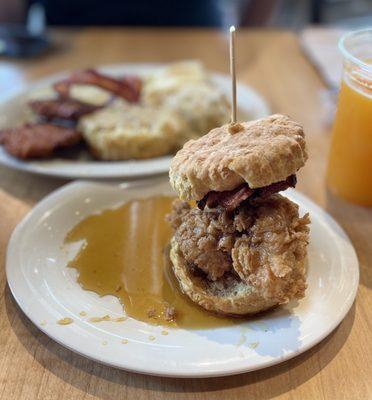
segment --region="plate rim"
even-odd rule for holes
[[[273,366],[293,358],[307,351],[319,343],[335,330],[345,317],[351,308],[355,300],[359,286],[359,261],[353,244],[343,228],[335,221],[333,217],[318,205],[305,195],[293,189],[289,189],[305,206],[309,205],[326,220],[333,230],[336,229],[349,243],[350,255],[354,260],[353,290],[350,292],[346,302],[342,304],[337,316],[326,330],[299,349],[294,351],[288,352],[281,356],[260,362],[259,365],[243,367],[238,366],[223,370],[219,368],[193,372],[189,371],[183,372],[176,372],[171,367],[161,370],[148,366],[140,368],[129,366],[124,366],[115,362],[111,362],[101,356],[102,353],[98,352],[93,355],[80,350],[73,347],[59,339],[58,335],[50,332],[34,318],[30,317],[27,311],[27,306],[17,295],[17,291],[16,287],[10,278],[12,274],[11,268],[15,268],[10,259],[17,251],[17,246],[18,238],[29,221],[33,217],[35,210],[39,211],[59,197],[79,188],[99,186],[114,186],[122,189],[145,186],[151,182],[151,184],[158,185],[165,181],[164,178],[158,178],[154,184],[154,180],[131,182],[117,184],[88,181],[74,181],[66,184],[47,195],[30,210],[16,226],[7,245],[5,270],[8,285],[13,297],[25,316],[39,329],[45,334],[53,340],[69,350],[93,361],[98,362],[104,365],[127,371],[132,372],[155,376],[178,378],[203,378],[229,376],[245,373]]]
[[[166,155],[146,160],[134,160],[138,162],[145,161],[153,161],[155,165],[150,167],[152,171],[128,173],[116,171],[104,174],[94,173],[87,174],[83,172],[71,172],[55,169],[53,167],[45,169],[37,165],[33,167],[32,162],[20,160],[7,154],[0,145],[0,149],[3,154],[0,158],[0,165],[19,171],[44,176],[69,179],[117,179],[121,178],[126,179],[141,179],[166,173],[169,167],[161,164],[169,162],[173,155]],[[5,107],[7,103],[20,96],[24,97],[33,90],[48,86],[53,82],[64,77],[73,71],[73,69],[67,69],[62,71],[49,75],[26,84],[22,84],[15,88],[7,90],[4,94],[0,95],[0,108]],[[137,68],[148,69],[159,69],[171,63],[151,62],[130,62],[128,63],[105,64],[93,66],[94,68],[114,74],[112,71],[123,69],[133,69]],[[258,104],[262,115],[270,115],[271,111],[269,103],[258,91],[251,86],[241,81],[237,81],[237,89],[242,88],[251,95],[253,102]],[[230,79],[228,74],[212,70],[206,69],[213,79]],[[112,161],[119,167],[127,162],[133,162],[133,160],[122,161]],[[89,168],[89,164],[84,167]],[[160,164],[156,164],[157,160]],[[94,164],[94,161],[89,162]]]

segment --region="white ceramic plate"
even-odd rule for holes
[[[168,172],[171,156],[165,156],[147,160],[111,162],[84,160],[77,160],[55,159],[40,161],[22,161],[10,156],[0,145],[0,163],[12,168],[45,175],[69,178],[116,178],[125,177],[130,178],[153,175]],[[50,86],[54,82],[65,77],[69,74],[65,72],[39,81],[22,90],[18,90],[5,96],[0,97],[0,127],[13,126],[20,117],[27,101],[29,94],[40,89]],[[255,119],[267,116],[269,112],[269,108],[264,99],[251,88],[239,82],[237,90],[238,94],[238,108],[244,119]],[[159,64],[126,64],[121,65],[101,67],[97,68],[101,71],[114,76],[129,74],[135,74],[141,76],[147,76],[163,66]],[[212,73],[212,79],[226,96],[230,97],[230,77],[224,74]]]
[[[67,251],[60,248],[66,233],[83,218],[102,209],[114,207],[130,199],[166,193],[170,190],[167,182],[158,181],[158,183],[145,186],[141,184],[119,186],[80,182],[69,184],[50,195],[38,204],[14,231],[8,247],[6,267],[8,282],[15,299],[28,317],[46,334],[61,344],[76,352],[101,363],[128,370],[149,374],[178,377],[203,377],[228,375],[259,369],[284,361],[301,353],[318,343],[340,323],[353,303],[358,287],[358,262],[353,246],[343,231],[331,217],[304,196],[291,189],[285,194],[300,205],[301,213],[310,212],[312,223],[309,249],[308,286],[306,297],[297,303],[283,307],[259,317],[231,327],[191,330],[169,329],[169,336],[160,335],[162,328],[131,319],[121,323],[110,322],[92,323],[78,314],[83,309],[91,316],[121,316],[123,312],[118,300],[111,296],[100,297],[94,293],[82,289],[76,281],[76,271],[66,267],[67,261],[76,254],[79,246],[71,246]],[[74,323],[64,326],[58,325],[55,321],[65,317],[73,318]],[[127,338],[129,342],[125,345],[121,343],[121,338]],[[154,341],[149,340],[149,335],[156,336]]]

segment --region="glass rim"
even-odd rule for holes
[[[338,43],[338,47],[343,57],[351,61],[356,64],[361,68],[368,71],[372,71],[372,67],[371,64],[368,64],[352,54],[351,53],[346,47],[345,45],[345,41],[350,38],[350,37],[355,36],[362,34],[366,34],[370,33],[372,37],[372,28],[363,28],[365,29],[361,29],[354,31],[348,32],[344,34],[343,34]]]

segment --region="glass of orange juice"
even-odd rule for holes
[[[349,201],[366,206],[372,206],[372,28],[347,34],[340,40],[339,47],[344,59],[343,76],[339,96],[337,111],[333,129],[327,176],[328,185],[332,192]]]

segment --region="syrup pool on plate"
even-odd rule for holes
[[[74,259],[69,262],[69,266],[77,269],[79,283],[83,289],[93,291],[102,296],[107,295],[116,296],[122,304],[125,312],[128,316],[147,323],[188,328],[204,328],[234,324],[235,320],[216,316],[205,311],[193,303],[182,293],[172,272],[169,257],[169,243],[173,232],[164,217],[171,211],[172,197],[159,196],[152,198],[133,200],[115,209],[109,209],[88,217],[75,226],[68,234],[65,240],[65,244],[82,241],[82,246]],[[168,307],[174,308],[176,315],[174,321],[169,321],[166,315]]]

